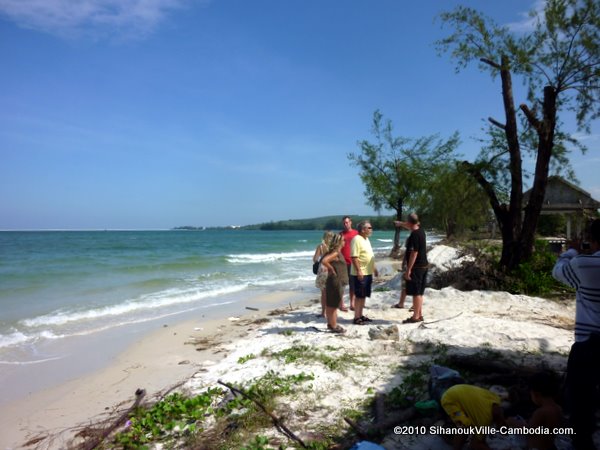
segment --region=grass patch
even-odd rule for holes
[[[237,360],[238,364],[243,364],[248,361],[256,358],[256,355],[252,354],[248,354],[248,355],[241,357]]]
[[[312,346],[301,344],[294,344],[293,346],[278,352],[270,352],[267,350],[263,351],[263,356],[267,356],[284,361],[286,364],[293,363],[311,363],[318,362],[330,370],[345,373],[346,367],[359,365],[364,366],[368,365],[363,355],[354,355],[344,351],[340,353],[338,348],[330,346],[325,347],[326,352],[320,351]]]

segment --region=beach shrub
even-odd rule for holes
[[[200,424],[206,415],[212,413],[215,399],[224,395],[221,389],[215,388],[193,397],[186,397],[179,393],[172,394],[148,408],[140,407],[133,411],[126,424],[126,428],[114,436],[114,443],[124,448],[133,449],[147,448],[146,444],[163,439],[172,434],[176,439],[182,435],[190,435],[201,429]]]
[[[195,436],[196,442],[201,443],[204,448],[250,448],[255,449],[264,448],[268,443],[263,436],[254,434],[272,426],[271,418],[261,409],[255,401],[259,403],[269,412],[274,412],[281,397],[297,394],[299,388],[308,381],[314,380],[314,375],[303,372],[293,375],[282,376],[277,372],[270,370],[264,375],[249,382],[243,387],[244,391],[252,400],[242,396],[235,396],[215,411],[216,423],[208,430]],[[207,445],[208,441],[214,443],[213,447]],[[310,389],[310,385],[306,385],[306,389]],[[192,445],[192,449],[197,447]]]
[[[516,269],[511,272],[512,278],[508,280],[507,291],[531,295],[544,295],[549,293],[563,290],[563,285],[561,284],[552,277],[552,271],[556,261],[556,254],[552,252],[547,242],[542,240],[537,240],[535,246],[535,251],[529,261],[520,264]]]
[[[391,390],[386,398],[386,402],[389,406],[403,408],[413,405],[417,398],[421,397],[427,391],[423,388],[427,386],[427,374],[420,370],[416,370],[411,372],[403,378],[402,383],[398,386]]]
[[[511,271],[502,270],[499,265],[500,247],[496,246],[478,247],[471,246],[463,251],[473,256],[473,260],[465,262],[459,267],[444,271],[435,273],[430,282],[430,286],[437,290],[449,286],[463,291],[478,290],[484,290],[505,291],[514,294],[549,297],[557,295],[573,294],[573,290],[561,284],[552,277],[552,270],[556,262],[557,256],[551,249],[548,243],[543,240],[536,240],[535,250],[530,260],[522,263]]]

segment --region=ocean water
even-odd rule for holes
[[[317,293],[312,272],[312,254],[322,235],[322,231],[263,231],[229,230],[173,231],[74,231],[0,232],[0,365],[40,363],[54,356],[43,351],[49,342],[58,342],[81,336],[91,335],[118,327],[146,322],[184,313],[215,308],[234,302],[242,302],[249,297],[275,291],[288,291]],[[393,232],[375,232],[371,240],[376,254],[391,250]]]

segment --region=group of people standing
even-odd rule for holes
[[[373,320],[364,315],[365,299],[371,296],[373,278],[378,276],[374,253],[369,239],[373,232],[373,227],[369,221],[361,221],[354,230],[352,226],[352,219],[346,215],[343,219],[343,230],[337,234],[330,231],[325,232],[321,243],[316,247],[312,262],[320,262],[316,285],[321,291],[321,314],[327,318],[327,325],[329,330],[336,333],[344,333],[345,329],[337,324],[337,310],[354,312],[353,325],[366,325]],[[414,213],[409,215],[406,222],[396,221],[395,225],[411,231],[406,243],[406,251],[403,264],[404,276],[404,287],[401,292],[400,302],[394,307],[403,308],[406,295],[413,295],[413,315],[402,323],[415,323],[423,321],[422,308],[428,263],[426,253],[426,235],[420,227],[418,216]],[[345,285],[349,285],[349,309],[344,302]]]
[[[596,219],[591,226],[585,251],[581,251],[581,242],[573,242],[570,249],[561,255],[553,271],[553,276],[558,280],[576,289],[576,311],[575,340],[568,359],[566,385],[567,404],[570,414],[570,422],[574,429],[573,443],[575,449],[596,449],[592,437],[596,427],[595,418],[600,382],[600,219]],[[322,313],[327,319],[328,329],[339,334],[346,331],[337,324],[337,310],[348,311],[343,299],[345,286],[349,285],[350,310],[354,311],[353,324],[362,325],[372,321],[363,314],[366,298],[371,296],[373,276],[378,276],[374,254],[369,239],[373,231],[371,223],[367,221],[360,222],[354,231],[351,218],[347,216],[343,218],[343,229],[340,233],[326,232],[313,257],[313,262],[321,261],[316,285],[322,290]],[[413,213],[408,216],[407,221],[395,221],[395,226],[409,230],[402,267],[403,273],[403,284],[398,303],[392,306],[400,309],[405,308],[405,299],[410,294],[413,298],[412,315],[402,323],[417,323],[423,321],[423,301],[428,269],[425,232],[421,229],[418,216]],[[485,410],[485,418],[476,423],[488,424],[497,420],[493,413],[498,409],[500,401],[496,395],[475,386],[457,385],[447,391],[442,399],[442,404],[452,420],[458,424],[464,411],[473,409],[475,405]],[[548,387],[540,382],[540,386],[532,385],[531,396],[538,408],[528,424],[554,424],[562,414],[559,406],[554,403]],[[554,448],[554,435],[540,438],[536,434],[529,443],[538,448]],[[520,427],[525,423],[513,423],[498,416],[501,422]],[[475,439],[474,444],[486,449],[485,441]],[[454,448],[461,448],[464,440],[457,438]],[[468,416],[479,417],[474,413]]]

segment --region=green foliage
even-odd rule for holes
[[[207,414],[213,412],[213,404],[215,397],[220,397],[223,391],[219,389],[208,389],[207,391],[194,397],[188,398],[178,393],[171,394],[148,409],[144,408],[137,408],[129,418],[127,429],[115,435],[115,443],[125,448],[137,449],[146,448],[146,444],[159,440],[172,433],[178,427],[188,433],[194,433],[200,429],[199,425]]]
[[[350,153],[347,158],[360,169],[359,175],[365,186],[365,193],[368,203],[378,210],[383,208],[398,211],[399,201],[405,204],[412,204],[419,192],[426,188],[429,171],[433,166],[446,163],[451,157],[458,143],[458,138],[456,134],[445,142],[434,135],[414,139],[403,137],[393,137],[393,125],[390,120],[384,122],[383,115],[378,111],[374,111],[372,132],[375,137],[375,144],[365,140],[359,142],[361,153]]]
[[[263,436],[255,436],[252,441],[248,442],[249,437],[258,430],[271,425],[271,420],[255,402],[241,396],[237,396],[220,409],[217,414],[221,421],[225,422],[224,427],[231,432],[219,435],[219,442],[226,448],[239,448],[244,446],[257,449],[269,443]],[[282,376],[278,373],[271,370],[261,377],[251,381],[244,389],[248,396],[258,402],[271,412],[275,410],[279,397],[293,395],[298,391],[299,387],[308,381],[314,380],[314,375],[302,372],[295,375]]]
[[[564,234],[566,230],[566,215],[561,215],[554,214],[550,215],[541,215],[538,221],[537,233],[543,236],[558,236]]]
[[[269,439],[267,437],[260,435],[258,435],[254,437],[254,438],[251,442],[241,448],[241,450],[264,450],[269,443]]]
[[[600,92],[597,81],[600,76],[600,4],[595,0],[548,0],[543,10],[535,10],[530,13],[533,30],[527,33],[513,33],[506,27],[500,26],[488,17],[469,7],[460,6],[449,12],[440,15],[441,20],[455,31],[435,44],[439,53],[449,52],[456,63],[457,71],[475,61],[482,71],[486,71],[496,78],[499,69],[486,61],[499,63],[503,55],[507,58],[508,68],[513,73],[521,76],[529,89],[529,99],[532,104],[541,101],[543,86],[552,85],[561,95],[560,106],[574,111],[579,125],[585,128],[586,120],[597,118],[600,108]]]
[[[266,355],[282,360],[286,363],[319,362],[330,370],[344,373],[347,367],[355,365],[365,365],[365,362],[360,355],[354,355],[347,352],[336,353],[338,349],[330,346],[326,346],[327,353],[319,351],[314,346],[304,345],[295,345],[279,352],[271,353],[266,352]]]
[[[261,435],[256,436],[244,447],[241,443],[247,439],[247,435],[264,426],[270,426],[270,418],[251,400],[241,396],[237,396],[218,408],[215,405],[224,398],[224,390],[215,388],[193,397],[187,397],[179,393],[171,394],[150,407],[141,407],[132,412],[127,423],[126,429],[116,434],[112,443],[122,448],[133,449],[143,449],[153,442],[165,442],[178,440],[184,438],[189,442],[193,442],[197,435],[203,431],[202,425],[206,417],[211,416],[218,420],[238,424],[232,428],[239,431],[230,436],[220,436],[218,441],[231,448],[261,449],[268,445],[268,439]],[[252,381],[245,389],[249,397],[259,402],[269,410],[274,410],[278,397],[294,394],[299,386],[314,379],[313,375],[302,372],[295,375],[281,376],[272,370],[263,376]]]
[[[447,238],[462,235],[469,230],[486,224],[491,219],[491,212],[488,198],[485,193],[473,178],[469,176],[461,164],[448,164],[433,167],[428,178],[429,189],[423,191],[416,201],[417,208],[427,219],[428,225],[445,231]]]
[[[404,377],[401,384],[390,391],[386,399],[386,401],[390,406],[403,408],[412,405],[416,399],[423,395],[424,389],[427,385],[427,376],[425,372],[421,370],[417,370],[410,373]]]
[[[256,355],[252,354],[248,354],[238,359],[238,364],[243,364],[248,361],[256,358]]]
[[[535,244],[535,250],[529,261],[522,263],[509,274],[513,277],[508,279],[506,290],[513,292],[529,295],[543,295],[563,289],[562,284],[555,280],[552,276],[552,270],[556,262],[556,254],[551,251],[547,242],[539,239]]]
[[[600,5],[597,0],[548,0],[542,9],[530,12],[532,29],[524,33],[513,32],[506,27],[501,27],[474,9],[461,6],[441,15],[442,22],[453,30],[449,36],[437,42],[438,51],[450,53],[458,70],[474,62],[494,77],[500,76],[502,80],[501,99],[504,109],[502,121],[489,119],[488,139],[475,163],[465,163],[470,173],[485,190],[498,221],[504,229],[501,265],[512,270],[531,256],[535,229],[540,213],[550,169],[570,177],[574,176],[568,157],[569,150],[576,147],[585,152],[585,147],[571,135],[562,131],[560,118],[565,110],[574,113],[579,130],[590,131],[590,122],[600,116]],[[527,206],[523,205],[523,180],[529,176],[522,164],[525,155],[535,161],[535,172],[532,189],[535,194],[528,197]],[[513,77],[520,77],[527,88],[527,103],[514,98]]]
[[[388,209],[396,211],[397,217],[402,217],[403,209],[407,206],[414,208],[420,195],[429,188],[429,177],[435,167],[447,164],[454,156],[454,152],[460,141],[456,132],[452,137],[445,141],[434,135],[417,138],[398,137],[394,136],[392,122],[384,119],[380,111],[374,111],[372,131],[375,138],[375,143],[364,140],[359,142],[360,152],[347,155],[351,164],[359,168],[359,175],[364,185],[367,202],[377,211]],[[396,229],[393,252],[399,248],[399,229]]]

